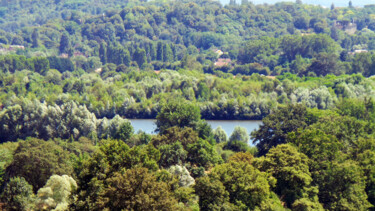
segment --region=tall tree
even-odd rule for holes
[[[67,33],[66,32],[62,34],[60,41],[60,45],[59,47],[60,53],[67,53],[67,51],[70,47],[71,48],[69,37]]]
[[[38,48],[40,45],[39,41],[40,37],[39,33],[37,29],[34,29],[32,35],[32,47],[34,48]]]
[[[257,146],[260,155],[264,155],[273,147],[277,146],[277,145],[286,143],[287,134],[290,132],[295,131],[299,128],[305,128],[307,125],[307,110],[306,106],[299,104],[295,105],[289,105],[285,107],[281,108],[274,113],[270,115],[263,119],[263,125],[261,125],[259,129],[251,133],[251,137],[253,138],[253,143]]]
[[[146,52],[144,49],[138,48],[137,49],[134,55],[134,61],[136,61],[139,67],[142,67],[142,65],[147,63],[147,59]]]
[[[163,62],[173,62],[173,52],[169,44],[165,44],[163,47]]]
[[[100,45],[99,52],[99,56],[102,63],[104,66],[107,62],[107,46],[105,42],[102,42]]]
[[[163,44],[162,42],[158,42],[157,44],[156,57],[158,61],[162,61],[164,60],[163,57],[164,56],[163,49]]]

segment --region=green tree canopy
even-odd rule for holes
[[[170,127],[177,126],[182,128],[187,127],[195,127],[195,124],[199,121],[201,116],[199,107],[192,103],[186,102],[181,102],[181,100],[171,100],[162,106],[161,110],[158,114],[156,124],[157,128],[156,130],[162,134]]]

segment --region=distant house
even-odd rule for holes
[[[227,58],[220,58],[214,63],[214,66],[219,67],[221,67],[231,65],[231,61],[232,63],[231,59]]]
[[[20,49],[23,50],[25,50],[25,47],[21,45],[8,45],[10,46],[4,45],[0,45],[0,52],[5,53],[14,52]]]
[[[215,52],[218,56],[219,57],[224,54],[224,52],[220,50],[216,50]]]
[[[68,54],[64,53],[62,53],[62,55],[61,53],[59,57],[62,58],[68,58],[70,56]]]
[[[81,53],[83,52],[75,51],[73,55],[74,56],[82,56],[86,57],[85,54]]]
[[[276,76],[266,76],[266,78],[274,80],[276,79]]]
[[[334,26],[337,28],[341,30],[343,30],[348,34],[353,35],[357,30],[357,25],[354,20],[348,21],[350,20],[342,20],[340,21],[335,21]]]
[[[12,51],[13,50],[18,50],[19,49],[23,50],[26,48],[24,46],[20,45],[10,45],[8,49],[8,50]]]
[[[360,50],[355,50],[351,52],[350,52],[347,54],[353,55],[362,53],[366,53],[369,51],[365,49],[358,49]]]
[[[361,49],[359,50],[355,50],[354,52],[355,54],[360,53],[365,53],[369,51],[365,49]]]

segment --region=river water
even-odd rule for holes
[[[243,120],[245,121],[229,120],[207,120],[207,123],[211,125],[212,129],[216,129],[219,126],[221,126],[227,134],[228,138],[232,133],[233,131],[235,126],[239,126],[243,127],[247,129],[248,133],[252,132],[254,130],[258,129],[262,122],[261,121]],[[150,134],[157,134],[154,132],[156,128],[155,121],[157,120],[151,119],[130,119],[132,126],[134,127],[134,131],[137,132],[140,130]]]

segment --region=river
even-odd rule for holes
[[[228,138],[232,133],[233,131],[235,126],[239,126],[243,127],[247,129],[248,133],[252,132],[254,130],[258,129],[262,122],[261,121],[243,120],[245,121],[229,120],[207,120],[207,123],[211,125],[212,129],[215,129],[219,126],[221,126],[227,134]],[[131,123],[134,128],[134,131],[137,132],[140,130],[150,134],[155,134],[155,132],[154,132],[156,128],[155,121],[157,120],[151,119],[130,119]]]

